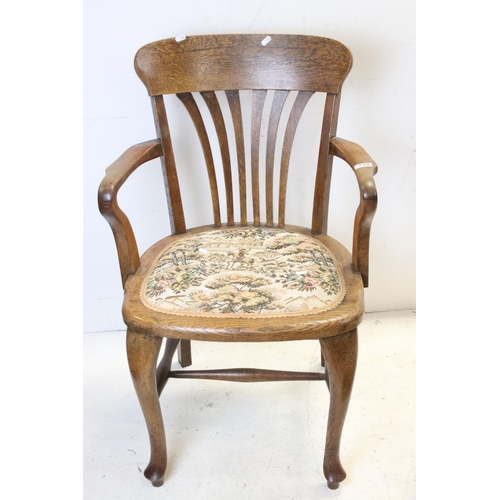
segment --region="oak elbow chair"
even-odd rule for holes
[[[151,97],[158,138],[132,146],[108,168],[99,189],[99,208],[114,233],[124,291],[123,315],[127,328],[127,355],[133,382],[148,428],[151,450],[150,462],[143,474],[156,486],[162,486],[167,466],[166,442],[159,397],[169,378],[194,378],[245,382],[299,380],[325,380],[331,395],[323,466],[328,487],[335,490],[346,477],[339,455],[341,433],[350,398],[357,358],[357,328],[364,314],[363,288],[368,286],[368,263],[370,228],[378,199],[373,178],[378,166],[362,147],[336,136],[341,87],[351,67],[351,51],[335,40],[313,36],[291,35],[214,35],[160,40],[140,48],[135,58],[135,69]],[[319,339],[324,372],[310,373],[242,368],[210,370],[171,370],[172,360],[177,350],[181,368],[191,365],[190,341],[253,342],[285,341]],[[188,229],[186,222],[164,95],[176,95],[184,105],[196,129],[206,165],[206,174],[192,182],[207,183],[211,192],[213,224]],[[161,159],[172,233],[152,246],[140,257],[132,227],[116,201],[119,189],[134,170],[154,158]],[[302,166],[316,176],[310,228],[285,224],[285,209],[292,144],[303,110],[316,92],[325,97],[316,163]],[[359,184],[360,200],[354,219],[352,254],[326,233],[333,156],[341,158],[350,166]],[[281,157],[275,162],[278,133],[287,100],[293,100],[282,128]],[[218,141],[217,152],[222,174],[216,175],[216,161],[207,129],[210,125]],[[242,91],[251,94],[251,108],[247,116],[242,111]],[[244,116],[248,118],[249,141],[245,142]],[[224,192],[225,209],[221,210],[219,193]],[[165,338],[164,355],[158,357]],[[266,130],[265,144],[259,140]]]

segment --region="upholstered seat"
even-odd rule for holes
[[[349,252],[337,241],[326,235],[314,235],[307,229],[294,226],[279,228],[236,227],[220,229],[204,226],[180,235],[169,236],[158,242],[144,253],[139,270],[127,280],[123,309],[124,318],[128,325],[140,331],[153,330],[158,336],[203,340],[226,340],[230,331],[233,341],[278,340],[294,340],[329,336],[329,326],[348,333],[361,322],[364,312],[361,276],[353,270]],[[224,319],[224,323],[209,321],[219,319]]]
[[[273,228],[243,227],[213,230],[187,236],[167,245],[157,257],[141,288],[141,298],[146,307],[175,314],[214,317],[275,316],[313,314],[331,309],[341,302],[345,294],[343,279],[334,255],[322,243],[306,235]]]

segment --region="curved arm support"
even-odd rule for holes
[[[373,176],[377,173],[378,167],[374,161],[362,147],[352,142],[337,137],[333,137],[330,142],[330,154],[339,157],[348,163],[355,173],[358,183],[360,191],[360,203],[357,209],[355,217],[353,237],[353,248],[352,252],[353,264],[355,270],[361,273],[364,286],[368,288],[369,254],[369,244],[371,224],[376,211],[377,203],[377,191]]]
[[[117,201],[117,195],[120,188],[133,171],[146,162],[162,155],[162,148],[160,140],[156,139],[135,145],[126,150],[115,162],[106,169],[106,174],[99,187],[98,198],[99,210],[110,225],[115,239],[117,250],[123,287],[129,275],[135,273],[140,263],[136,240],[128,218],[120,208]]]

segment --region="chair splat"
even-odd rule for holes
[[[286,195],[292,148],[296,131],[304,110],[315,92],[301,91],[293,93],[287,90],[255,90],[251,92],[252,104],[249,127],[250,131],[250,173],[253,225],[261,225],[261,192],[265,190],[265,224],[269,227],[275,226],[274,213],[275,201],[278,208],[278,226],[282,228],[285,224]],[[242,112],[240,90],[228,90],[225,94],[229,108],[233,134],[228,134],[228,117],[224,118],[220,98],[214,91],[205,91],[199,92],[204,101],[197,101],[192,93],[181,93],[177,95],[185,107],[194,124],[205,159],[213,205],[214,226],[219,227],[223,224],[220,208],[220,190],[217,180],[216,167],[208,130],[212,127],[216,133],[222,166],[227,214],[227,223],[230,227],[235,224],[235,198],[233,188],[233,165],[237,179],[240,219],[241,224],[247,224],[249,217],[247,210],[247,152],[245,148],[245,125]],[[205,103],[210,114],[212,123],[205,123],[199,105]],[[279,170],[278,174],[278,191],[276,200],[274,190],[275,170]],[[262,159],[261,137],[266,133],[264,158]],[[232,158],[230,143],[234,136],[236,158]],[[328,120],[323,128],[323,135],[328,134],[332,128]],[[261,188],[261,168],[265,169],[265,182]],[[280,122],[285,122],[283,136],[279,137]],[[276,152],[279,144],[281,149],[281,160],[276,160]],[[326,109],[325,117],[332,119],[332,109]],[[267,99],[272,99],[268,113],[265,112]],[[284,114],[285,104],[291,99],[288,112]],[[329,171],[323,164],[322,170]],[[325,151],[320,151],[320,155],[324,156]],[[329,106],[328,96],[325,103]],[[336,101],[330,98],[332,104]]]
[[[247,224],[247,206],[246,183],[246,171],[245,148],[242,113],[239,91],[235,90],[230,91],[225,91],[230,109],[234,130],[236,145],[238,170],[239,188],[240,212],[240,220],[242,224]]]
[[[215,171],[215,166],[212,152],[206,128],[201,114],[197,104],[192,94],[190,93],[183,93],[181,94],[177,94],[177,96],[185,106],[195,126],[202,148],[206,163],[210,186],[212,199],[214,219],[214,224],[217,228],[221,226],[220,206],[218,189]]]
[[[263,112],[265,101],[267,94],[267,90],[253,90],[252,107],[251,130],[251,170],[252,192],[253,217],[254,225],[260,225],[260,200],[259,177],[260,151],[260,142],[262,122]]]
[[[280,119],[285,102],[289,94],[289,91],[276,91],[273,100],[269,121],[266,148],[266,225],[273,227],[273,186],[275,159],[275,155],[277,136]]]
[[[287,124],[284,137],[280,170],[279,195],[278,220],[278,226],[283,227],[285,224],[285,214],[286,192],[291,151],[295,134],[300,118],[305,107],[314,93],[315,92],[299,92],[293,105]]]
[[[211,91],[203,91],[201,94],[206,103],[211,115],[217,135],[219,143],[222,161],[224,176],[226,198],[227,216],[227,222],[229,226],[234,225],[233,194],[231,166],[228,138],[226,128],[220,105],[215,92]]]

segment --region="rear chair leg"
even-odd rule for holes
[[[171,368],[172,360],[175,352],[179,344],[179,339],[175,339],[167,338],[166,343],[164,354],[156,370],[156,377],[157,383],[158,397],[160,396],[168,380]]]
[[[329,489],[337,489],[340,482],[346,478],[346,473],[341,464],[339,455],[341,434],[350,399],[355,373],[357,357],[357,328],[345,334],[321,339],[320,343],[326,366],[326,373],[329,381],[330,397],[330,403],[328,419],[324,461],[324,473]]]
[[[150,461],[144,472],[145,477],[151,481],[154,486],[162,486],[167,464],[167,455],[165,433],[158,394],[156,376],[156,365],[162,341],[162,337],[153,337],[134,332],[128,329],[127,334],[127,352],[129,367],[134,385],[145,419],[150,439],[151,453]]]
[[[181,340],[179,344],[178,351],[178,361],[180,366],[184,368],[192,364],[191,347],[191,341],[187,340]]]

